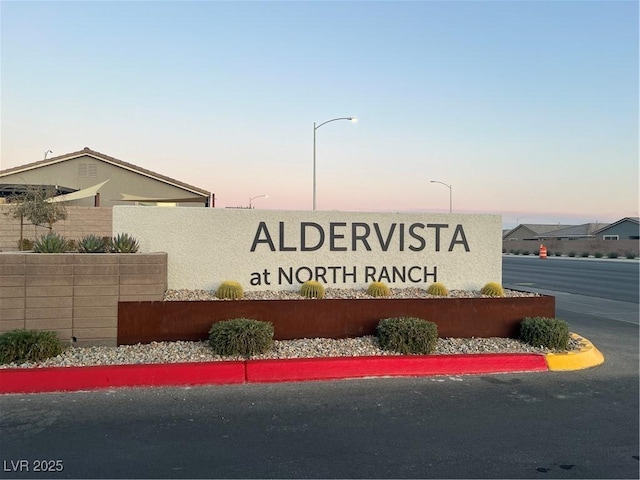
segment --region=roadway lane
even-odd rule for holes
[[[569,293],[633,303],[638,304],[640,263],[636,260],[606,259],[590,259],[559,257],[550,257],[543,260],[533,256],[524,256],[504,255],[503,260],[503,284],[530,288]]]

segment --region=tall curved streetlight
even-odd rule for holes
[[[340,120],[346,120],[354,122],[357,122],[357,117],[349,116],[351,117],[343,117],[335,118],[324,122],[317,125],[314,121],[313,128],[313,210],[316,211],[316,132],[319,128],[328,123]]]
[[[452,213],[452,185],[450,185],[440,181],[433,181],[433,180],[429,183],[436,183],[441,184],[449,188],[449,213]]]
[[[249,201],[249,207],[251,210],[252,206],[252,201],[259,198],[268,198],[268,195],[260,195],[252,197],[251,197]]]

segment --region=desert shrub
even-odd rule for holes
[[[563,320],[556,318],[534,317],[530,317],[523,319],[520,325],[520,341],[536,347],[543,347],[554,350],[566,350],[570,339],[569,328],[567,323]]]
[[[388,286],[383,282],[372,282],[367,289],[367,294],[373,297],[385,297],[390,295],[390,290]]]
[[[320,299],[324,297],[325,290],[323,285],[319,282],[310,280],[301,285],[300,291],[300,295],[301,295],[307,298],[316,298]]]
[[[564,255],[562,253],[558,251],[559,252],[555,252],[554,255],[556,256],[560,256]]]
[[[404,354],[430,354],[435,351],[438,335],[436,323],[413,317],[395,317],[380,320],[376,332],[379,344],[381,349],[395,351]]]
[[[628,252],[625,255],[626,259],[635,259],[636,257],[636,255],[634,253]]]
[[[274,331],[272,323],[243,318],[237,318],[214,323],[209,332],[209,345],[215,354],[223,356],[243,356],[247,357],[267,352],[271,347],[273,343],[273,337]]]
[[[499,283],[495,282],[489,282],[484,285],[480,291],[481,294],[494,297],[504,297],[504,291],[502,287]]]
[[[431,295],[438,296],[448,296],[449,292],[445,285],[439,282],[436,282],[432,284],[427,288],[427,293]]]
[[[603,253],[598,251],[594,253],[594,257],[597,258],[601,258],[603,257]]]
[[[570,257],[574,257],[576,256],[576,252],[574,251],[570,251],[568,255]]]
[[[73,247],[65,237],[54,232],[49,232],[49,233],[40,237],[34,242],[33,251],[37,253],[64,253],[69,252]]]
[[[106,252],[108,248],[108,244],[103,237],[99,237],[94,235],[87,235],[77,242],[77,248],[78,252],[83,253],[102,253]]]
[[[611,258],[614,259],[619,257],[619,254],[616,252],[611,252],[607,254],[607,258]]]
[[[18,241],[18,249],[21,251],[31,251],[33,248],[34,243],[33,241],[29,239],[23,238],[23,239]]]
[[[139,249],[139,244],[137,240],[132,236],[126,233],[120,233],[110,239],[109,246],[109,250],[114,253],[136,253]]]
[[[55,332],[49,331],[27,330],[22,329],[10,331],[0,335],[0,364],[13,363],[38,362],[59,355],[62,351],[62,347],[57,335]]]
[[[243,288],[240,283],[233,281],[224,281],[218,288],[216,292],[216,296],[221,299],[231,299],[235,300],[240,299],[244,296]]]
[[[520,249],[517,249],[514,251],[515,255],[520,255],[522,253]]]
[[[582,252],[581,255],[581,257],[586,258],[590,256],[589,252]]]
[[[522,255],[528,256],[530,253],[528,250],[524,250],[522,253]]]

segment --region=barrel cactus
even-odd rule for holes
[[[300,290],[300,294],[307,298],[316,298],[320,299],[324,297],[325,290],[323,285],[319,282],[315,281],[308,281],[303,283]]]
[[[390,295],[390,290],[388,286],[383,282],[372,282],[367,289],[367,294],[373,297],[385,297]]]
[[[439,282],[436,282],[432,284],[427,288],[427,292],[429,295],[440,296],[448,296],[449,292],[445,285]]]
[[[494,297],[504,297],[504,292],[503,287],[499,283],[495,282],[490,282],[485,284],[480,291],[481,294]]]
[[[244,293],[241,284],[235,281],[223,281],[216,291],[216,296],[221,299],[237,300],[242,298]]]

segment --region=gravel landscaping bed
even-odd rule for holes
[[[243,357],[223,357],[213,354],[207,342],[179,342],[153,342],[148,344],[125,345],[117,347],[69,347],[62,354],[37,364],[28,363],[0,365],[0,368],[29,368],[38,367],[173,363],[188,362],[204,362],[234,360],[243,360]],[[356,338],[340,339],[321,338],[275,341],[269,353],[251,357],[255,359],[333,357],[387,355],[398,355],[397,353],[380,350],[376,336],[364,336]],[[505,353],[550,353],[548,349],[533,347],[514,339],[494,337],[490,338],[438,338],[435,355],[454,354]],[[479,298],[486,297],[478,292],[464,291],[451,291],[449,297],[437,297],[427,294],[423,288],[405,288],[403,289],[391,289],[391,298]],[[234,301],[217,299],[214,291],[196,290],[168,290],[165,295],[165,301]],[[246,292],[244,296],[245,300],[292,299],[305,299],[296,292],[284,291],[262,291],[258,292]],[[332,289],[325,290],[325,298],[372,298],[364,290]],[[505,296],[534,297],[538,294],[505,290]],[[578,344],[571,339],[569,350],[577,348]]]

